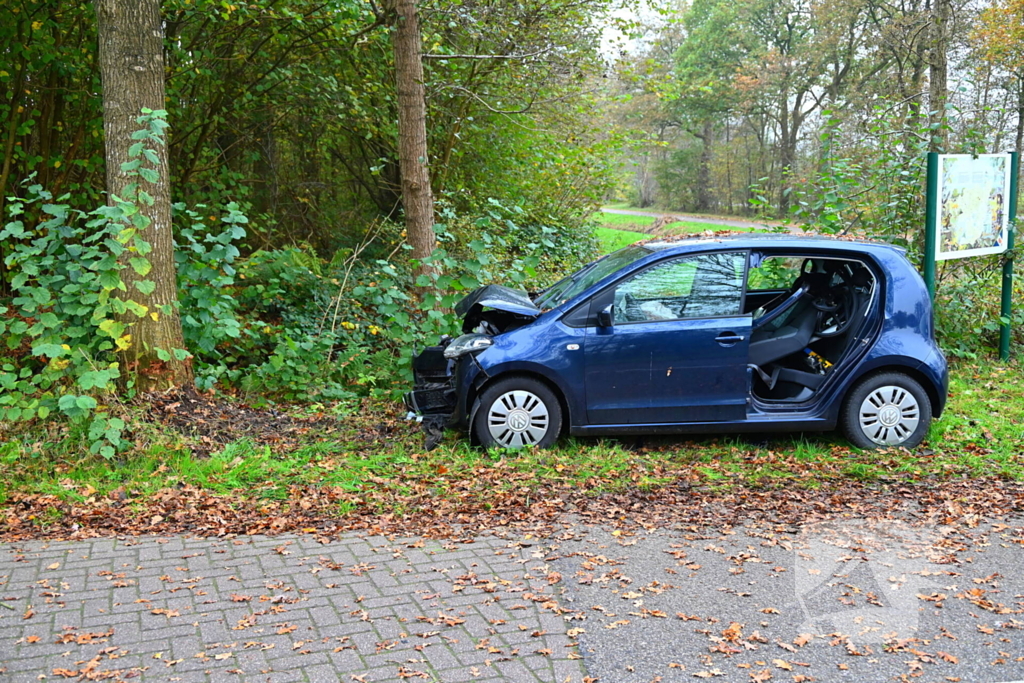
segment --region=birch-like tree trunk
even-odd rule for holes
[[[1014,149],[1019,154],[1024,153],[1024,70],[1017,77],[1018,96],[1017,111],[1018,116],[1015,135],[1015,144]]]
[[[176,358],[173,350],[185,348],[177,304],[177,289],[171,221],[171,205],[166,145],[157,145],[159,180],[150,184],[121,170],[122,164],[128,161],[133,132],[141,127],[137,121],[143,108],[163,110],[165,93],[162,26],[159,0],[95,0],[99,46],[98,52],[102,83],[107,195],[123,197],[126,186],[138,181],[153,198],[152,206],[139,203],[139,210],[151,220],[138,236],[153,247],[147,257],[152,267],[143,279],[131,267],[121,271],[129,289],[125,296],[147,307],[152,314],[140,318],[129,312],[126,321],[132,322],[130,347],[121,355],[123,377],[136,377],[136,386],[142,391],[180,387],[192,383],[191,361]],[[134,284],[144,279],[155,282],[155,289],[146,296]],[[170,360],[160,360],[158,350],[170,353]]]
[[[929,121],[931,125],[945,123],[948,86],[948,61],[947,52],[949,40],[949,25],[951,18],[951,0],[933,0],[931,42],[929,66],[929,106],[931,111]],[[946,151],[948,140],[948,132],[943,124],[931,130],[930,151],[941,152]]]
[[[393,38],[397,92],[399,151],[402,196],[406,226],[406,240],[412,248],[412,258],[423,259],[431,255],[436,246],[433,199],[428,164],[428,153],[426,127],[426,104],[421,49],[421,36],[415,0],[393,0],[396,21]]]

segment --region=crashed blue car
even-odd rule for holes
[[[914,447],[926,437],[932,419],[941,416],[947,397],[947,363],[935,340],[931,305],[924,283],[901,249],[887,244],[791,235],[744,235],[638,243],[603,257],[541,292],[532,293],[492,284],[471,292],[454,309],[463,319],[463,335],[426,349],[412,359],[416,386],[404,397],[407,407],[422,416],[431,447],[446,426],[468,431],[473,442],[486,447],[550,447],[564,433],[581,436],[705,433],[841,431],[859,448]]]

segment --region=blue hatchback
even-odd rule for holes
[[[576,436],[833,430],[839,425],[852,443],[861,448],[914,447],[926,436],[931,420],[940,416],[947,398],[947,361],[935,342],[931,305],[923,281],[899,248],[884,244],[802,236],[746,235],[639,243],[615,252],[536,294],[490,284],[471,293],[454,310],[464,318],[463,335],[424,350],[412,361],[417,385],[404,397],[408,407],[423,416],[433,446],[445,425],[467,429],[475,442],[488,447],[551,446],[565,431]]]

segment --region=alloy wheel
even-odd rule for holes
[[[886,385],[871,391],[861,404],[859,412],[859,424],[866,437],[878,445],[889,446],[900,445],[914,433],[920,421],[921,410],[917,400],[911,392],[904,388],[892,385]]]
[[[537,444],[547,433],[550,421],[549,411],[544,401],[531,392],[523,390],[514,390],[501,395],[490,406],[487,417],[487,427],[492,438],[500,445],[513,448]]]

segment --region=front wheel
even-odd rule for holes
[[[863,449],[877,449],[889,447],[913,448],[921,443],[928,431],[932,417],[931,403],[926,392],[916,380],[904,374],[895,372],[884,372],[864,378],[848,395],[841,418],[843,429],[848,439],[856,446]]]
[[[562,427],[562,410],[557,397],[546,385],[535,379],[524,377],[511,377],[498,381],[482,393],[473,424],[474,434],[481,445],[487,448],[491,447],[520,448],[525,446],[550,447],[556,442]]]

